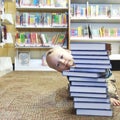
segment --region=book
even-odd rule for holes
[[[82,92],[95,93],[106,93],[107,95],[107,88],[105,87],[100,87],[96,86],[98,87],[94,86],[82,86],[78,85],[80,86],[75,86],[71,85],[70,88],[70,92]]]
[[[73,101],[76,102],[91,102],[100,103],[98,102],[103,103],[110,103],[110,102],[109,98],[99,98],[85,97],[74,97]]]
[[[110,60],[108,59],[109,60],[104,60],[94,59],[96,60],[90,59],[74,59],[74,61],[75,65],[77,63],[81,63],[94,64],[110,64]]]
[[[94,116],[92,115],[97,116],[112,116],[112,110],[110,109],[107,110],[103,109],[102,110],[98,109],[76,109],[76,114],[79,115],[89,115]]]
[[[74,108],[77,109],[75,108],[89,109],[106,109],[110,110],[111,108],[111,107],[110,103],[105,103],[99,102],[95,103],[97,102],[74,102]]]
[[[70,92],[70,96],[73,97],[85,97],[98,98],[107,98],[109,96],[105,93],[95,93],[81,92]]]
[[[72,71],[66,70],[61,73],[65,76],[75,76],[88,77],[96,77],[94,78],[98,77],[101,77],[102,75],[102,73],[98,73],[88,72],[82,72]]]
[[[100,83],[96,81],[97,82],[93,82],[89,81],[90,82],[86,81],[81,81],[75,82],[77,81],[71,81],[71,85],[76,86],[80,86],[78,85],[83,86],[94,86],[103,87],[107,87],[107,83],[105,82],[100,82]]]
[[[104,68],[107,69],[111,69],[112,68],[111,64],[99,64],[101,65],[97,64],[88,64],[78,63],[80,64],[76,64],[75,67],[82,68],[102,68],[100,69]]]
[[[108,52],[105,50],[100,50],[102,51],[97,50],[93,51],[85,50],[71,50],[71,54],[74,56],[75,55],[80,55],[78,56],[83,55],[94,55],[92,56],[97,55],[108,55]]]
[[[106,69],[98,69],[96,68],[97,69],[93,68],[89,69],[91,68],[80,68],[72,67],[71,66],[70,71],[83,72],[106,72]]]
[[[84,81],[97,82],[106,82],[106,79],[104,78],[97,78],[89,77],[85,77],[73,76],[69,76],[69,81]]]
[[[103,50],[111,50],[111,48],[110,44],[106,43],[92,43],[90,42],[86,43],[88,42],[83,42],[77,43],[73,42],[72,44],[71,42],[70,49],[73,50],[100,50],[98,51]]]
[[[102,56],[98,55],[75,55],[74,54],[73,59],[84,59],[88,60],[86,59],[97,60],[95,59],[102,60],[108,60],[110,58],[106,55],[100,55]]]

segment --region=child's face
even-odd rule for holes
[[[51,54],[47,55],[46,59],[49,66],[54,69],[60,72],[64,71],[62,70],[66,70],[70,69],[71,66],[73,66],[73,59],[70,51],[66,50],[62,48],[59,47],[57,48],[52,49],[52,50]]]

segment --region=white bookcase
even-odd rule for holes
[[[46,46],[42,46],[37,44],[35,45],[33,44],[29,45],[25,43],[26,44],[18,44],[18,41],[17,44],[15,43],[16,52],[15,63],[15,70],[18,71],[49,71],[54,70],[47,66],[43,66],[42,63],[42,54],[43,56],[46,52],[46,51],[55,46],[50,45]],[[40,3],[37,5],[33,5],[33,2],[32,5],[24,5],[24,1],[22,0],[20,0],[20,4],[17,4],[16,2],[16,17],[18,13],[19,14],[26,13],[31,14],[35,14],[50,13],[55,13],[62,14],[67,13],[66,16],[67,20],[69,18],[68,15],[68,10],[69,12],[68,5],[59,6],[59,5],[64,4],[68,4],[67,1],[68,0],[61,0],[61,2],[59,2],[58,6],[56,6],[53,0],[47,1],[45,2],[48,2],[44,4]],[[55,33],[60,33],[58,32],[64,33],[68,31],[68,23],[64,24],[64,25],[60,23],[59,25],[43,25],[39,24],[31,25],[30,24],[24,25],[18,24],[17,20],[16,18],[16,23],[15,28],[16,26],[16,30],[18,33],[33,32],[37,32],[41,33],[46,34],[51,37],[49,39],[49,41],[52,37],[50,36],[54,36]],[[28,51],[30,55],[29,63],[24,65],[19,62],[19,57],[18,52],[20,52],[21,51]],[[68,48],[68,40],[67,38],[67,43],[62,47]],[[49,4],[51,1],[51,5]]]
[[[105,1],[101,0],[70,0],[70,3],[71,9],[69,10],[70,14],[69,26],[70,26],[69,30],[70,36],[70,43],[73,42],[104,42],[111,43],[112,50],[111,51],[110,59],[113,60],[120,60],[120,37],[119,33],[120,23],[120,1],[118,0],[109,0]],[[89,37],[89,35],[81,35],[81,32],[85,26],[89,27],[92,34],[92,37]],[[100,34],[100,28],[102,28],[103,26],[104,30],[108,31],[108,35],[107,36],[107,32],[104,32],[102,36]],[[73,6],[73,10],[72,8]]]

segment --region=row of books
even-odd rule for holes
[[[17,32],[16,35],[16,46],[32,47],[36,47],[45,46],[54,47],[52,46],[58,45],[63,46],[65,42],[67,39],[67,33],[63,32],[53,33],[55,34],[48,33],[44,33],[28,32]]]
[[[41,26],[63,26],[61,27],[67,26],[67,21],[68,23],[67,17],[67,13],[30,13],[26,12],[20,13],[22,12],[17,12],[16,15],[16,25],[27,26],[36,26],[34,25]]]
[[[120,37],[120,29],[118,28],[110,28],[102,26],[103,27],[98,28],[94,27],[95,28],[91,28],[90,25],[85,25],[87,26],[79,26],[76,28],[71,28],[71,29],[70,33],[71,31],[71,36],[86,37],[92,38],[93,37]]]
[[[83,16],[83,17],[87,16],[88,17],[99,16],[114,17],[120,16],[120,6],[116,4],[90,4],[87,2],[86,4],[82,4],[72,3],[71,6],[71,15],[74,17],[79,17]]]
[[[81,43],[71,43],[70,48],[72,55],[74,59],[75,66],[73,66],[69,69],[71,70],[65,70],[63,71],[63,75],[68,77],[69,83],[69,88],[70,96],[73,97],[73,104],[74,108],[76,111],[76,115],[83,115],[106,116],[112,116],[112,110],[109,97],[108,94],[108,87],[106,82],[106,78],[105,77],[107,71],[108,73],[111,66],[110,61],[107,52],[111,45],[106,43],[85,43],[79,42]]]
[[[68,0],[16,0],[16,6],[21,6],[19,7],[26,6],[31,6],[44,7],[67,7],[68,5]]]

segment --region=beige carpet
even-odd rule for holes
[[[73,107],[73,103],[71,99],[69,98],[69,94],[67,88],[68,82],[65,76],[64,78],[60,73],[56,72],[16,72],[14,71],[0,78],[0,120],[120,120],[120,107],[115,107],[114,110],[114,116],[112,117],[107,117],[87,116],[79,116],[75,115],[75,111]],[[115,71],[113,72],[117,79],[118,91],[120,96],[120,79],[119,81],[120,75],[120,71]]]

